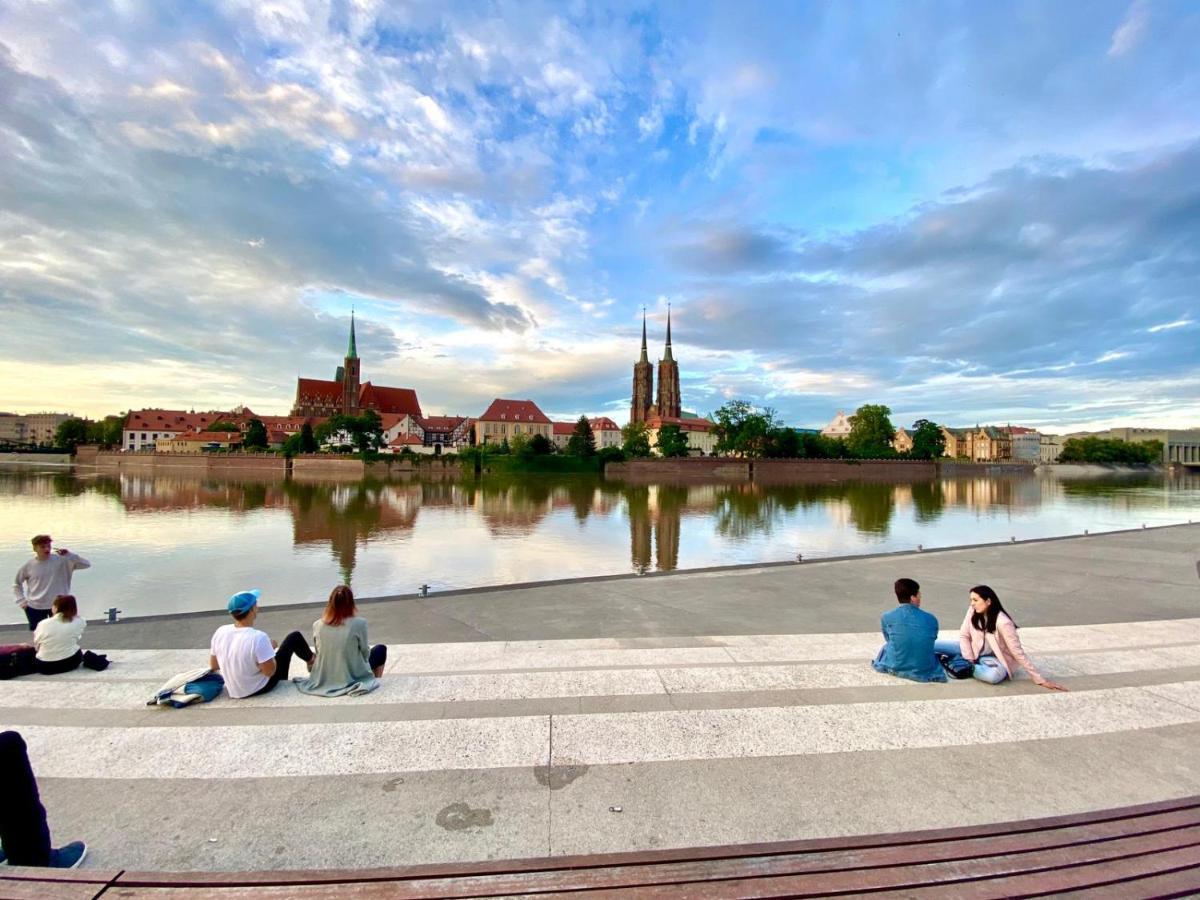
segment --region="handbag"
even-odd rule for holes
[[[959,654],[953,654],[938,653],[936,655],[940,664],[949,676],[955,679],[966,679],[972,676],[974,669],[974,663]]]
[[[14,645],[0,645],[0,680],[6,680],[30,674],[34,672],[34,662],[36,651],[32,645],[22,644]]]

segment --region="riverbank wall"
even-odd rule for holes
[[[316,454],[288,457],[267,453],[125,453],[117,451],[101,451],[94,447],[79,447],[75,459],[76,464],[109,473],[154,474],[190,474],[220,478],[250,475],[265,479],[292,477],[304,481],[422,478],[458,478],[461,470],[455,462],[434,457],[407,457],[367,462],[359,458]]]
[[[71,454],[61,453],[17,453],[0,453],[0,463],[59,465],[70,464],[72,460]]]
[[[964,478],[1007,475],[1028,476],[1033,474],[1034,467],[1026,464],[917,461],[913,460],[744,459],[723,458],[680,458],[676,459],[638,459],[608,465],[604,471],[607,479],[637,482],[658,482],[663,481],[780,484],[829,484],[845,482],[897,483],[932,481],[941,478]]]

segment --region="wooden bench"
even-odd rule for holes
[[[108,900],[193,900],[200,897],[235,898],[449,898],[509,896],[516,894],[610,896],[627,892],[646,897],[819,897],[869,894],[874,897],[927,897],[984,898],[1060,894],[1106,898],[1173,897],[1200,894],[1200,796],[1133,807],[1035,820],[917,832],[746,845],[377,869],[226,873],[171,873],[87,870],[53,871],[25,868],[0,868],[0,897],[75,900],[98,897]]]

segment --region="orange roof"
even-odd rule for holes
[[[418,418],[418,423],[427,430],[438,431],[451,431],[459,427],[465,423],[470,423],[471,420],[465,417],[457,416],[424,416]]]
[[[313,417],[293,416],[279,416],[255,415],[247,413],[249,418],[260,420],[268,430],[293,431],[300,431],[305,423],[314,424]]]
[[[620,427],[614,422],[609,417],[600,417],[592,418],[589,420],[592,430],[611,431],[619,431]]]
[[[496,398],[480,418],[481,421],[501,421],[534,422],[544,424],[551,424],[551,422],[532,400],[512,400]]]
[[[646,420],[647,426],[652,429],[659,429],[666,425],[677,425],[681,431],[707,432],[715,427],[715,423],[703,418],[696,419],[656,416]]]
[[[342,386],[341,382],[319,379],[297,378],[297,398],[320,399],[328,402],[340,404],[342,395]]]
[[[552,422],[552,433],[555,435],[571,435],[574,431],[576,423]]]
[[[402,434],[388,444],[392,447],[411,445],[423,445],[423,441],[419,436],[408,434]]]
[[[198,441],[226,443],[240,443],[244,440],[241,432],[211,431],[191,431],[176,436],[173,440],[194,442]]]
[[[1031,434],[1036,433],[1036,429],[1018,426],[1010,426],[1009,430],[1011,434]]]
[[[411,389],[376,386],[369,382],[360,386],[359,404],[360,408],[372,408],[381,413],[409,414],[417,417],[421,416],[421,409],[415,391]]]
[[[124,426],[125,430],[139,430],[181,432],[201,429],[208,425],[221,420],[230,421],[238,418],[229,412],[213,411],[198,413],[176,410],[154,409],[145,409],[128,413]]]

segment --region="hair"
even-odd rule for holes
[[[348,585],[338,585],[331,592],[323,616],[323,621],[332,626],[340,626],[347,619],[356,615],[356,605],[353,593]]]
[[[1007,615],[996,592],[987,585],[978,585],[971,588],[970,592],[989,602],[989,608],[982,614],[973,612],[971,619],[972,626],[979,630],[994,633],[999,615],[1003,613]]]
[[[68,594],[63,594],[56,597],[52,604],[52,609],[54,613],[60,615],[64,622],[71,622],[78,614],[76,598],[72,595]]]
[[[35,547],[42,544],[48,544],[52,542],[51,536],[46,534],[37,534],[31,540],[31,544]]]
[[[241,613],[235,612],[230,613],[234,620],[239,622],[243,621],[253,613],[257,606],[253,606]]]
[[[898,602],[904,604],[910,603],[912,599],[920,592],[920,586],[915,580],[908,578],[900,578],[894,584],[894,589]]]

